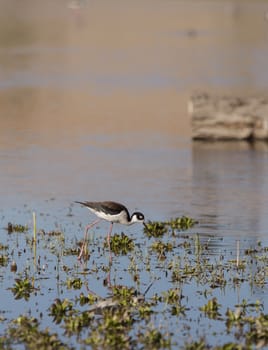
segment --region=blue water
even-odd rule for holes
[[[80,266],[76,256],[64,256],[64,248],[74,247],[83,236],[84,226],[94,220],[94,216],[73,202],[77,200],[115,200],[123,203],[132,211],[138,210],[144,213],[147,220],[168,220],[173,217],[188,215],[197,220],[198,224],[184,235],[164,237],[174,243],[174,251],[162,262],[149,250],[153,241],[144,236],[142,226],[115,227],[115,233],[123,231],[135,240],[135,252],[129,256],[114,256],[110,276],[112,283],[133,286],[142,293],[153,283],[146,296],[147,300],[174,287],[168,265],[173,262],[196,264],[196,259],[205,258],[219,270],[238,257],[246,262],[245,273],[232,268],[226,274],[227,284],[224,288],[211,289],[205,275],[175,285],[182,290],[182,306],[188,307],[187,318],[183,316],[173,317],[167,312],[169,305],[159,304],[153,322],[174,333],[177,344],[204,336],[212,346],[235,340],[234,333],[227,334],[224,322],[206,318],[198,309],[215,296],[221,305],[220,314],[224,317],[227,307],[234,309],[244,299],[249,303],[262,302],[264,314],[268,312],[267,298],[268,294],[266,274],[263,285],[254,283],[250,279],[257,271],[257,262],[246,255],[245,250],[268,246],[267,230],[268,226],[268,145],[264,143],[211,143],[192,142],[190,136],[182,127],[185,116],[186,105],[181,108],[183,97],[198,88],[222,91],[240,89],[247,92],[265,90],[268,86],[267,55],[268,51],[267,23],[264,18],[266,4],[262,2],[239,4],[225,3],[190,3],[164,2],[157,10],[170,19],[174,8],[182,17],[177,19],[173,28],[167,27],[168,22],[160,23],[156,31],[144,33],[133,45],[120,46],[120,40],[116,42],[92,40],[90,27],[88,36],[78,27],[66,19],[70,42],[63,28],[60,37],[45,37],[12,45],[1,45],[0,54],[0,243],[8,246],[8,266],[0,266],[1,307],[0,314],[5,320],[0,323],[0,334],[4,332],[9,321],[21,314],[34,315],[40,319],[42,328],[47,326],[58,331],[64,340],[63,330],[53,324],[47,310],[56,298],[75,300],[81,291],[69,290],[64,283],[67,278],[80,276],[83,281],[82,293],[93,292],[105,298],[111,291],[103,285],[110,254],[103,247],[109,224],[103,222],[90,232],[90,260],[87,266]],[[33,279],[36,290],[28,302],[14,299],[10,288],[14,286],[15,278],[25,278],[25,273]],[[38,229],[63,231],[65,242],[56,236],[39,236],[35,254],[30,244],[33,228],[32,213],[36,213]],[[9,222],[29,225],[29,232],[9,235],[5,228]],[[139,272],[140,283],[135,282],[130,272],[134,264]],[[200,258],[194,244],[198,235],[203,249]],[[110,104],[99,113],[100,103],[97,97]],[[18,271],[14,273],[10,271],[12,260],[18,264]],[[186,240],[191,245],[188,251],[179,246]],[[94,4],[87,15],[94,20]],[[173,98],[166,97],[175,95],[175,107],[169,108]],[[237,277],[242,279],[235,287],[232,280]],[[257,261],[265,272],[265,262]],[[83,267],[88,268],[88,274],[82,275]],[[56,11],[49,17],[52,24]],[[144,267],[150,261],[150,272]],[[59,20],[66,14],[62,10]],[[180,5],[186,12],[177,10]],[[150,98],[147,105],[143,99]]]

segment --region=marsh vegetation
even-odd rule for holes
[[[105,238],[101,235],[91,236],[88,245],[88,252],[81,263],[77,261],[80,242],[73,239],[67,240],[64,233],[53,229],[47,232],[39,228],[34,242],[32,227],[9,223],[1,247],[1,274],[3,293],[10,302],[2,307],[1,317],[2,331],[0,342],[2,349],[12,349],[19,344],[28,349],[35,349],[37,345],[42,349],[73,349],[77,348],[106,349],[174,349],[178,347],[186,349],[249,349],[266,345],[268,341],[268,316],[264,311],[263,301],[254,297],[254,289],[265,291],[267,280],[268,247],[262,246],[261,241],[254,247],[242,248],[237,242],[233,248],[216,253],[214,244],[217,237],[200,235],[198,231],[198,224],[193,218],[182,217],[163,222],[149,221],[143,232],[138,232],[134,235],[128,235],[124,232],[116,233],[112,236],[110,258]],[[251,290],[252,294],[243,295],[243,289]],[[13,230],[8,229],[12,225]]]

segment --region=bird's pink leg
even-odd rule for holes
[[[110,251],[110,239],[113,227],[113,222],[111,222],[110,229],[107,236],[107,241],[109,249]]]
[[[113,222],[111,222],[110,228],[107,236],[107,240],[109,251],[110,256],[109,257],[109,262],[111,266],[112,263],[112,257],[110,245],[110,239],[113,227]]]
[[[87,234],[89,229],[91,228],[99,222],[102,220],[100,219],[97,220],[90,224],[85,227],[84,239],[82,245],[79,255],[77,259],[80,260],[81,260],[82,257],[85,249],[87,238]]]

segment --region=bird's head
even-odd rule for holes
[[[131,217],[131,223],[134,223],[138,222],[143,223],[143,224],[147,229],[147,225],[145,223],[145,219],[144,214],[143,214],[140,212],[134,212]]]

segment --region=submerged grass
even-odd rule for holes
[[[2,319],[3,328],[0,337],[0,348],[11,349],[18,345],[28,349],[88,349],[243,349],[261,348],[268,345],[268,316],[265,304],[265,300],[268,276],[267,264],[268,258],[268,248],[259,243],[254,247],[241,248],[241,244],[234,244],[233,252],[226,254],[211,254],[211,238],[205,238],[193,233],[183,234],[196,223],[192,218],[182,217],[163,222],[149,222],[144,236],[135,235],[135,239],[123,233],[113,235],[110,244],[112,258],[107,259],[108,247],[103,244],[103,240],[98,238],[90,242],[88,259],[81,262],[77,261],[78,250],[74,241],[66,239],[65,234],[59,230],[35,230],[35,240],[27,230],[25,235],[7,235],[7,242],[1,243],[2,256],[0,260],[1,276],[5,281],[2,296],[12,300],[19,306],[33,305],[24,314],[16,313],[16,307],[12,309],[12,303],[3,304],[1,313],[6,315]],[[245,298],[236,297],[242,289],[247,289],[252,292],[247,294]],[[254,293],[257,289],[263,291],[262,300],[254,299]]]
[[[6,231],[7,229],[8,233],[21,232],[27,232],[29,230],[28,225],[23,225],[9,222],[6,228]]]

